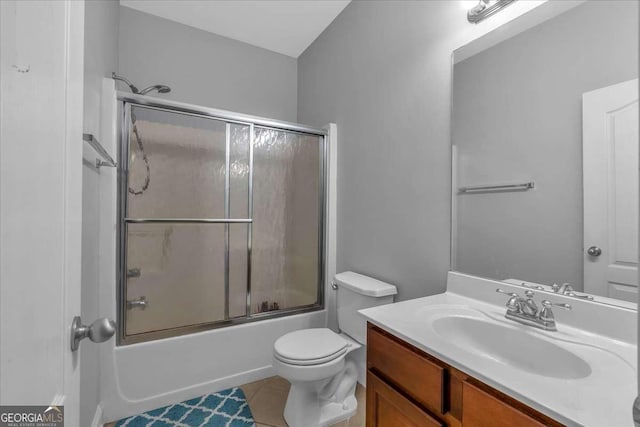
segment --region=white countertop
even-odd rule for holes
[[[450,292],[437,295],[381,306],[360,311],[370,322],[460,370],[513,397],[562,423],[571,426],[617,427],[632,426],[631,409],[636,393],[636,344],[616,339],[558,322],[558,332],[549,332],[526,326],[504,318],[505,307]],[[551,342],[577,355],[589,364],[592,372],[587,377],[576,379],[563,379],[547,377],[520,369],[473,348],[465,348],[445,337],[429,326],[435,319],[457,314],[479,318],[483,321],[499,324]],[[617,325],[624,328],[630,325]]]

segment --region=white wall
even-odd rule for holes
[[[340,131],[338,178],[338,271],[353,270],[396,284],[399,289],[399,299],[408,299],[444,291],[446,274],[449,267],[450,191],[450,149],[449,132],[451,76],[451,53],[456,47],[537,6],[542,2],[516,2],[497,15],[478,25],[469,24],[460,1],[396,2],[392,1],[358,2],[351,3],[298,59],[298,120],[318,126],[335,121]]]
[[[125,7],[120,7],[120,24],[119,33],[120,47],[118,71],[141,89],[152,84],[168,84],[173,92],[161,96],[178,101],[295,122],[297,114],[297,61],[293,58],[147,14]],[[123,89],[127,87],[121,83],[119,87]]]
[[[457,271],[498,279],[516,278],[546,284],[569,282],[580,290],[583,280],[582,93],[638,77],[638,3],[626,1],[594,2],[590,1],[454,65],[453,140],[459,151],[459,186],[495,183],[536,181],[535,191],[486,194],[463,194],[457,196],[458,220]]]
[[[93,134],[101,141],[110,124],[101,124],[101,99],[103,78],[110,76],[111,72],[117,69],[117,50],[118,2],[107,0],[97,0],[85,2],[85,33],[84,132]],[[104,188],[105,177],[116,172],[106,167],[100,170],[94,168],[96,155],[91,148],[85,147],[82,183],[83,189],[82,232],[82,288],[81,317],[86,325],[100,316],[99,305],[99,282],[101,274],[99,259],[99,231],[100,219],[108,215],[100,201],[101,188]],[[80,426],[90,426],[99,402],[99,346],[87,341],[80,346],[81,364]]]

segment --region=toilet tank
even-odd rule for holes
[[[337,308],[338,326],[341,331],[362,344],[366,344],[366,319],[358,313],[358,310],[377,306],[392,303],[397,291],[395,286],[364,275],[348,271],[336,275],[334,279],[337,286]]]

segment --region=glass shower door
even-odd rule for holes
[[[124,256],[121,263],[124,267],[125,329],[126,336],[212,323],[246,315],[248,250],[249,125],[230,124],[221,120],[132,105],[128,117],[128,140],[125,146],[127,165],[121,191],[126,193],[123,224]],[[230,225],[229,220],[245,220]]]
[[[323,304],[323,252],[325,140],[321,132],[305,133],[284,122],[281,128],[268,127],[272,122],[262,125],[247,116],[236,116],[206,109],[201,110],[152,103],[143,105],[128,100],[122,102],[124,120],[119,158],[119,307],[120,343],[127,344],[189,333],[237,323],[320,309]]]
[[[251,313],[254,314],[312,306],[321,304],[320,297],[322,262],[323,153],[324,139],[318,136],[267,128],[255,127],[253,150],[253,223],[251,283]]]

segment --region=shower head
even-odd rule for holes
[[[168,93],[172,90],[169,86],[163,85],[152,85],[139,91],[139,94],[143,95],[155,90],[157,90],[159,94],[160,93],[165,94],[163,93]]]
[[[132,93],[144,95],[155,90],[162,94],[171,92],[171,87],[164,85],[153,85],[146,88],[140,90],[127,79],[123,77],[118,75],[114,72],[112,72],[112,77],[114,80],[118,80],[123,82],[128,85]]]

